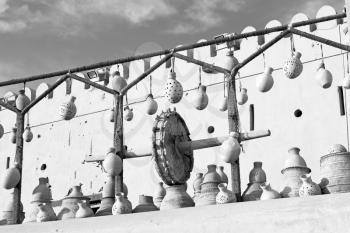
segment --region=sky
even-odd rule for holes
[[[331,5],[339,12],[343,10],[344,0],[199,0],[0,0],[0,81],[60,70],[93,63],[155,50],[172,48],[180,44],[194,43],[203,38],[208,39],[226,32],[240,32],[247,26],[252,26],[258,29],[263,29],[270,20],[276,19],[287,24],[295,14],[301,12],[306,14],[310,18],[314,18],[318,9],[324,5]],[[13,88],[6,87],[0,89],[0,93]]]

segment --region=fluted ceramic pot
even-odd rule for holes
[[[160,210],[172,209],[188,207],[191,207],[195,205],[194,201],[192,199],[186,191],[186,187],[183,185],[173,185],[171,186],[167,186],[166,189],[166,194],[160,206]]]
[[[221,182],[221,178],[219,174],[217,173],[216,169],[216,165],[212,164],[208,166],[208,171],[204,176],[203,183],[202,181],[201,188],[201,192],[199,197],[197,200],[196,204],[197,206],[210,205],[216,204],[216,196],[219,192],[219,190],[218,186]]]

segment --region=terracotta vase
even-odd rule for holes
[[[48,178],[40,177],[38,186],[35,187],[32,193],[32,201],[35,202],[39,202],[46,203],[51,202],[52,198],[52,196],[49,183],[48,182]]]
[[[46,207],[46,204],[39,204],[38,207],[38,212],[36,217],[36,221],[38,222],[42,222],[53,221],[57,219],[53,219],[52,214]]]
[[[15,167],[13,167],[5,170],[2,176],[1,182],[4,189],[11,189],[15,187],[19,183],[20,179],[20,174],[19,170]]]
[[[260,200],[266,200],[277,199],[281,197],[279,193],[279,192],[275,191],[277,190],[272,189],[269,183],[264,183],[261,185],[262,191],[262,193],[260,197]]]
[[[127,86],[127,82],[124,78],[120,76],[120,72],[119,71],[115,71],[112,75],[111,82],[113,90],[118,91],[116,92],[120,92],[123,88]]]
[[[226,111],[228,106],[227,105],[227,100],[228,100],[226,96],[221,100],[220,106],[219,104],[219,110],[223,112]]]
[[[149,94],[146,99],[146,112],[148,115],[152,115],[156,113],[158,109],[158,104],[154,99],[152,94]]]
[[[109,120],[110,122],[114,122],[114,108],[111,108],[109,112]]]
[[[104,169],[106,173],[112,176],[116,176],[119,175],[122,170],[123,166],[123,163],[121,159],[115,152],[115,148],[110,148],[102,164]]]
[[[2,124],[0,124],[0,139],[3,137],[4,133],[4,129]]]
[[[126,121],[130,121],[132,120],[134,115],[133,113],[133,109],[131,108],[128,107],[130,106],[126,106],[124,109],[124,118]]]
[[[348,89],[350,89],[350,74],[347,74],[345,78],[343,79],[342,84],[343,88]]]
[[[227,184],[223,183],[222,183],[218,185],[219,191],[219,192],[216,197],[216,204],[224,204],[229,203],[236,202],[236,198],[235,194],[231,191],[227,189]]]
[[[75,95],[74,97],[73,95],[70,100],[70,101],[62,103],[59,107],[59,114],[61,118],[61,119],[66,120],[71,120],[76,115],[77,111],[77,110],[76,106],[74,102],[76,99]]]
[[[10,142],[14,144],[16,144],[16,138],[17,128],[12,128],[12,131],[10,135]]]
[[[319,185],[312,181],[311,176],[307,175],[302,175],[300,178],[302,182],[302,184],[299,190],[299,196],[302,197],[317,195],[321,195],[322,194],[321,189]]]
[[[237,103],[240,105],[244,105],[248,100],[247,90],[246,88],[242,88],[240,92],[238,93],[237,98]]]
[[[153,200],[154,203],[157,208],[160,208],[161,203],[164,198],[166,194],[166,191],[164,187],[163,186],[163,182],[158,182],[158,183],[154,191]]]
[[[287,60],[284,64],[283,69],[283,71],[286,77],[290,79],[293,79],[297,77],[302,73],[303,69],[303,65],[301,61],[300,62],[301,53],[299,52],[294,52],[293,56]]]
[[[211,205],[216,204],[216,195],[218,194],[219,190],[218,186],[221,182],[221,178],[219,174],[217,173],[215,164],[211,164],[209,165],[208,166],[208,171],[204,176],[203,181],[201,185],[201,192],[199,197],[196,202],[196,206]]]
[[[222,67],[223,68],[231,71],[234,67],[236,65],[239,63],[237,59],[233,56],[233,51],[228,51],[224,57],[219,59],[221,60],[218,62],[216,62],[218,66]]]
[[[23,139],[27,142],[31,142],[33,138],[33,134],[29,125],[27,125],[23,133]]]
[[[124,197],[125,196],[121,193],[117,193],[115,196],[115,203],[113,205],[112,210],[112,214],[115,215],[124,214],[128,214],[132,212],[132,209],[130,205]]]
[[[25,91],[24,90],[20,90],[15,102],[16,108],[19,110],[23,110],[28,104],[29,106],[30,100],[25,94]]]
[[[180,102],[181,98],[182,100],[183,92],[183,88],[181,84],[181,83],[176,80],[176,73],[171,70],[169,74],[169,76],[167,82],[165,86],[165,96],[170,103],[174,104]]]
[[[253,164],[253,169],[250,171],[249,176],[249,183],[262,183],[266,182],[266,174],[264,170],[262,168],[262,162],[256,161]]]
[[[258,77],[257,77],[256,81],[256,85],[257,89],[261,92],[268,92],[272,87],[274,83],[274,81],[272,75],[273,68],[269,67],[266,67],[264,73]]]
[[[172,185],[166,187],[166,194],[162,201],[160,206],[160,210],[175,209],[179,208],[192,207],[196,204],[194,202],[192,199],[186,191],[186,186],[184,185]]]
[[[316,73],[316,77],[315,78],[319,85],[323,88],[329,88],[332,84],[333,78],[331,72],[329,70],[325,69],[325,64],[322,62],[319,66]]]
[[[263,190],[262,191],[261,185],[265,183],[266,181],[266,174],[264,170],[262,168],[262,162],[254,162],[253,165],[253,169],[250,171],[249,176],[249,182],[245,191],[243,192],[242,197],[243,201],[251,201],[260,200],[261,195]]]
[[[221,178],[221,182],[224,183],[228,184],[228,178],[224,171],[224,167],[223,166],[219,166],[217,170],[217,171]]]
[[[237,139],[239,135],[240,134],[232,132],[228,135],[230,136],[224,141],[220,147],[220,156],[223,161],[227,163],[231,163],[235,162],[239,158],[240,152],[241,150],[240,145]]]
[[[206,86],[202,85],[201,84],[198,88],[197,92],[194,95],[194,100],[193,98],[194,105],[197,110],[202,110],[206,108],[208,104],[208,96],[206,92]]]
[[[159,209],[154,205],[153,201],[153,197],[151,196],[139,195],[139,201],[138,205],[134,208],[132,212],[134,213],[147,212],[152,211],[156,211]]]

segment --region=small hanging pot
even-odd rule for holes
[[[233,52],[234,51],[229,51],[225,54],[227,55],[222,59],[220,59],[220,63],[219,61],[218,65],[223,68],[231,71],[234,67],[235,66],[239,63],[237,59],[234,57]]]
[[[114,108],[111,108],[109,112],[109,118],[110,122],[114,122]]]
[[[102,165],[106,173],[112,176],[116,176],[119,175],[123,168],[123,163],[120,157],[115,153],[115,149],[111,147],[103,161]]]
[[[247,90],[246,88],[242,88],[240,92],[238,93],[237,98],[237,102],[240,106],[241,105],[245,104],[248,100]]]
[[[177,103],[182,99],[183,95],[183,88],[181,84],[181,83],[176,80],[176,73],[171,70],[169,74],[167,82],[165,86],[165,96],[168,100],[169,102],[173,104]]]
[[[208,104],[208,96],[206,92],[206,86],[202,85],[201,84],[198,88],[197,92],[195,93],[194,100],[194,105],[197,110],[202,110],[206,108]]]
[[[157,103],[154,99],[152,94],[149,94],[146,99],[146,104],[147,108],[146,108],[147,110],[146,111],[148,115],[152,115],[156,113],[158,108],[158,104]]]
[[[0,126],[0,139],[3,137],[4,133],[4,129],[1,123]]]
[[[70,101],[62,103],[59,108],[59,114],[61,118],[61,119],[66,120],[71,120],[76,114],[77,110],[76,106],[74,102],[76,99],[75,95],[74,97],[73,95],[70,100]]]
[[[15,102],[16,108],[19,110],[23,110],[28,104],[29,106],[30,100],[25,94],[25,91],[24,90],[20,90]]]
[[[256,85],[257,89],[261,92],[268,92],[272,87],[274,83],[274,82],[273,78],[271,74],[272,74],[273,68],[269,67],[266,67],[264,73],[258,77],[257,77],[256,81]]]
[[[113,90],[120,92],[123,88],[127,86],[127,84],[126,80],[122,77],[121,78],[120,73],[119,71],[115,71],[112,76],[111,81]]]
[[[2,176],[1,183],[3,188],[7,189],[11,189],[15,187],[17,187],[16,186],[20,180],[20,174],[19,170],[15,167],[10,168],[6,169]]]
[[[315,78],[319,85],[323,88],[325,88],[325,89],[330,87],[332,83],[333,79],[331,72],[329,70],[325,69],[325,64],[322,62],[319,66],[316,73],[316,77]]]
[[[345,78],[343,80],[342,84],[343,88],[348,89],[350,89],[350,74],[347,74]]]
[[[234,132],[231,132],[228,138],[224,141],[220,147],[220,152],[221,158],[224,162],[229,163],[234,163],[239,157],[241,150],[240,145],[237,139],[238,139],[239,134]]]
[[[301,61],[300,62],[301,53],[299,52],[295,52],[294,55],[285,62],[283,67],[283,71],[286,77],[290,79],[293,79],[297,77],[301,74],[303,69],[303,65]]]
[[[30,124],[28,124],[25,129],[23,135],[24,140],[27,142],[31,142],[33,138],[33,132],[32,134],[31,129],[29,125]]]
[[[14,127],[13,129],[12,127],[12,131],[10,135],[10,142],[14,144],[16,144],[16,140],[17,128]]]
[[[128,107],[130,106],[126,106],[124,109],[124,118],[126,121],[130,121],[132,120],[134,115],[133,113],[133,109],[131,108]]]
[[[222,100],[221,101],[220,105],[219,110],[223,112],[226,111],[228,106],[227,105],[228,100],[227,96],[224,96]]]

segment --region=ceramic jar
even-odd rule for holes
[[[202,85],[201,84],[198,88],[197,92],[194,95],[194,100],[193,100],[195,108],[198,110],[202,110],[206,108],[208,104],[208,96],[206,92],[206,86]]]
[[[138,205],[134,208],[132,212],[135,213],[145,212],[152,211],[156,211],[159,209],[154,205],[153,201],[153,197],[151,196],[139,195],[139,201]]]
[[[234,132],[232,132],[228,135],[230,136],[224,141],[220,147],[220,156],[223,161],[227,163],[234,163],[239,157],[241,149],[238,140],[239,134]]]
[[[329,88],[332,84],[333,78],[331,72],[329,70],[325,69],[325,64],[322,62],[319,66],[316,73],[316,77],[315,78],[319,85],[323,88]]]
[[[224,57],[219,59],[221,60],[218,62],[216,62],[218,66],[219,66],[227,70],[229,70],[231,71],[234,67],[235,66],[239,63],[237,59],[233,56],[233,51],[228,51]]]
[[[47,205],[46,203],[41,203],[43,204],[39,204],[37,208],[38,208],[38,211],[36,215],[36,222],[42,222],[53,221],[57,220],[57,218],[52,208],[51,204]]]
[[[347,74],[345,78],[343,79],[342,83],[342,87],[346,89],[350,89],[350,74]]]
[[[6,189],[11,189],[15,187],[19,183],[20,179],[20,174],[19,170],[15,167],[13,167],[5,170],[2,176],[1,183],[3,188]]]
[[[133,113],[133,109],[128,106],[127,105],[124,109],[124,118],[126,121],[130,121],[132,120],[134,115]]]
[[[115,148],[110,148],[102,164],[104,169],[106,173],[112,176],[116,176],[119,175],[122,170],[123,166],[122,160],[121,159],[115,152]]]
[[[269,183],[263,183],[263,184],[259,186],[262,188],[262,193],[260,197],[260,200],[266,200],[277,199],[281,197],[279,193],[279,192],[275,191],[277,190],[272,189]]]
[[[30,101],[30,99],[25,95],[25,91],[24,90],[20,90],[15,102],[16,108],[21,111],[22,110],[28,105],[29,105]]]
[[[4,133],[4,129],[2,124],[0,124],[0,139],[3,137]]]
[[[253,169],[250,171],[249,176],[249,182],[246,189],[243,193],[242,195],[243,201],[251,201],[260,200],[261,195],[263,191],[261,187],[261,185],[265,183],[266,181],[266,174],[264,170],[262,168],[262,162],[254,162],[253,165]]]
[[[236,198],[235,194],[231,191],[227,189],[227,184],[223,183],[222,183],[218,185],[219,191],[219,192],[216,197],[216,204],[222,204],[236,202]]]
[[[221,178],[221,182],[224,183],[228,184],[228,178],[224,171],[224,167],[223,166],[219,166],[217,170],[217,172]]]
[[[203,180],[203,173],[196,173],[196,177],[194,181],[193,182],[193,186],[194,194],[193,199],[195,203],[200,195],[201,189],[201,184]]]
[[[40,177],[38,186],[35,187],[32,193],[32,200],[35,202],[49,202],[52,200],[52,196],[50,188],[50,186],[48,183],[48,178]]]
[[[10,139],[9,137],[11,143],[16,144],[16,140],[17,128],[12,128],[12,131],[10,135]]]
[[[23,133],[23,139],[27,142],[31,142],[33,138],[33,132],[32,134],[31,129],[29,125],[27,125]]]
[[[156,101],[154,99],[152,94],[149,94],[146,99],[146,112],[148,115],[152,115],[156,113],[158,109],[158,105]]]
[[[264,73],[258,77],[257,77],[256,81],[256,85],[257,89],[261,92],[268,92],[272,87],[274,83],[274,81],[272,75],[273,68],[269,67],[266,67]]]
[[[305,160],[300,156],[300,149],[296,147],[294,147],[288,150],[288,157],[286,161],[285,162],[284,169],[280,172],[283,174],[285,182],[285,186],[282,191],[281,193],[282,197],[298,197],[299,195],[299,190],[302,184],[302,182],[299,178],[303,175],[311,173],[311,169],[307,167]]]
[[[176,74],[172,69],[169,74],[169,76],[167,82],[165,86],[165,96],[170,103],[174,104],[180,102],[181,98],[182,100],[183,92],[183,88],[181,84],[181,83],[176,80]]]
[[[115,197],[104,197],[101,199],[101,203],[99,208],[96,212],[95,216],[103,216],[112,215],[112,206],[114,205],[115,201]]]
[[[249,176],[249,182],[252,183],[262,183],[266,182],[266,174],[264,170],[262,168],[262,162],[258,161],[255,161],[253,164],[253,169],[250,171]]]
[[[240,105],[244,105],[248,100],[247,90],[246,88],[242,88],[240,92],[238,93],[237,98],[237,103]]]
[[[132,209],[130,205],[124,197],[125,196],[121,193],[117,193],[115,196],[115,203],[113,205],[112,210],[112,214],[115,215],[124,214],[128,214],[132,212]]]
[[[303,175],[299,178],[302,180],[302,184],[299,190],[299,196],[302,197],[310,196],[315,195],[321,195],[321,189],[319,185],[312,181],[311,176],[307,175]]]
[[[221,178],[219,174],[217,173],[215,164],[211,164],[209,165],[208,166],[208,171],[204,176],[203,183],[202,181],[201,188],[201,192],[199,197],[197,200],[196,204],[197,206],[210,205],[216,204],[216,196],[219,192],[219,190],[218,186],[221,182]]]
[[[66,120],[71,120],[76,114],[77,110],[76,106],[74,102],[76,99],[75,95],[74,97],[73,95],[70,100],[70,101],[62,103],[59,107],[59,114],[61,118],[61,119]]]
[[[159,208],[160,208],[161,203],[165,196],[166,195],[166,191],[164,187],[163,186],[163,182],[158,182],[156,188],[154,192],[153,199],[153,201],[156,207]]]
[[[186,191],[186,186],[184,185],[172,185],[166,187],[166,194],[160,206],[160,210],[174,209],[179,208],[191,207],[195,205],[194,201],[192,199],[188,194]]]
[[[287,60],[284,64],[283,69],[283,71],[286,77],[290,79],[293,79],[297,77],[301,74],[303,69],[303,65],[301,61],[300,62],[301,53],[299,52],[295,52],[292,57]]]
[[[120,73],[119,71],[115,71],[112,75],[111,82],[113,90],[118,91],[116,92],[120,92],[123,88],[127,86],[127,84],[126,80],[122,77],[121,78]]]
[[[223,112],[226,111],[228,106],[227,107],[227,103],[228,99],[225,95],[221,101],[220,105],[219,110]]]

